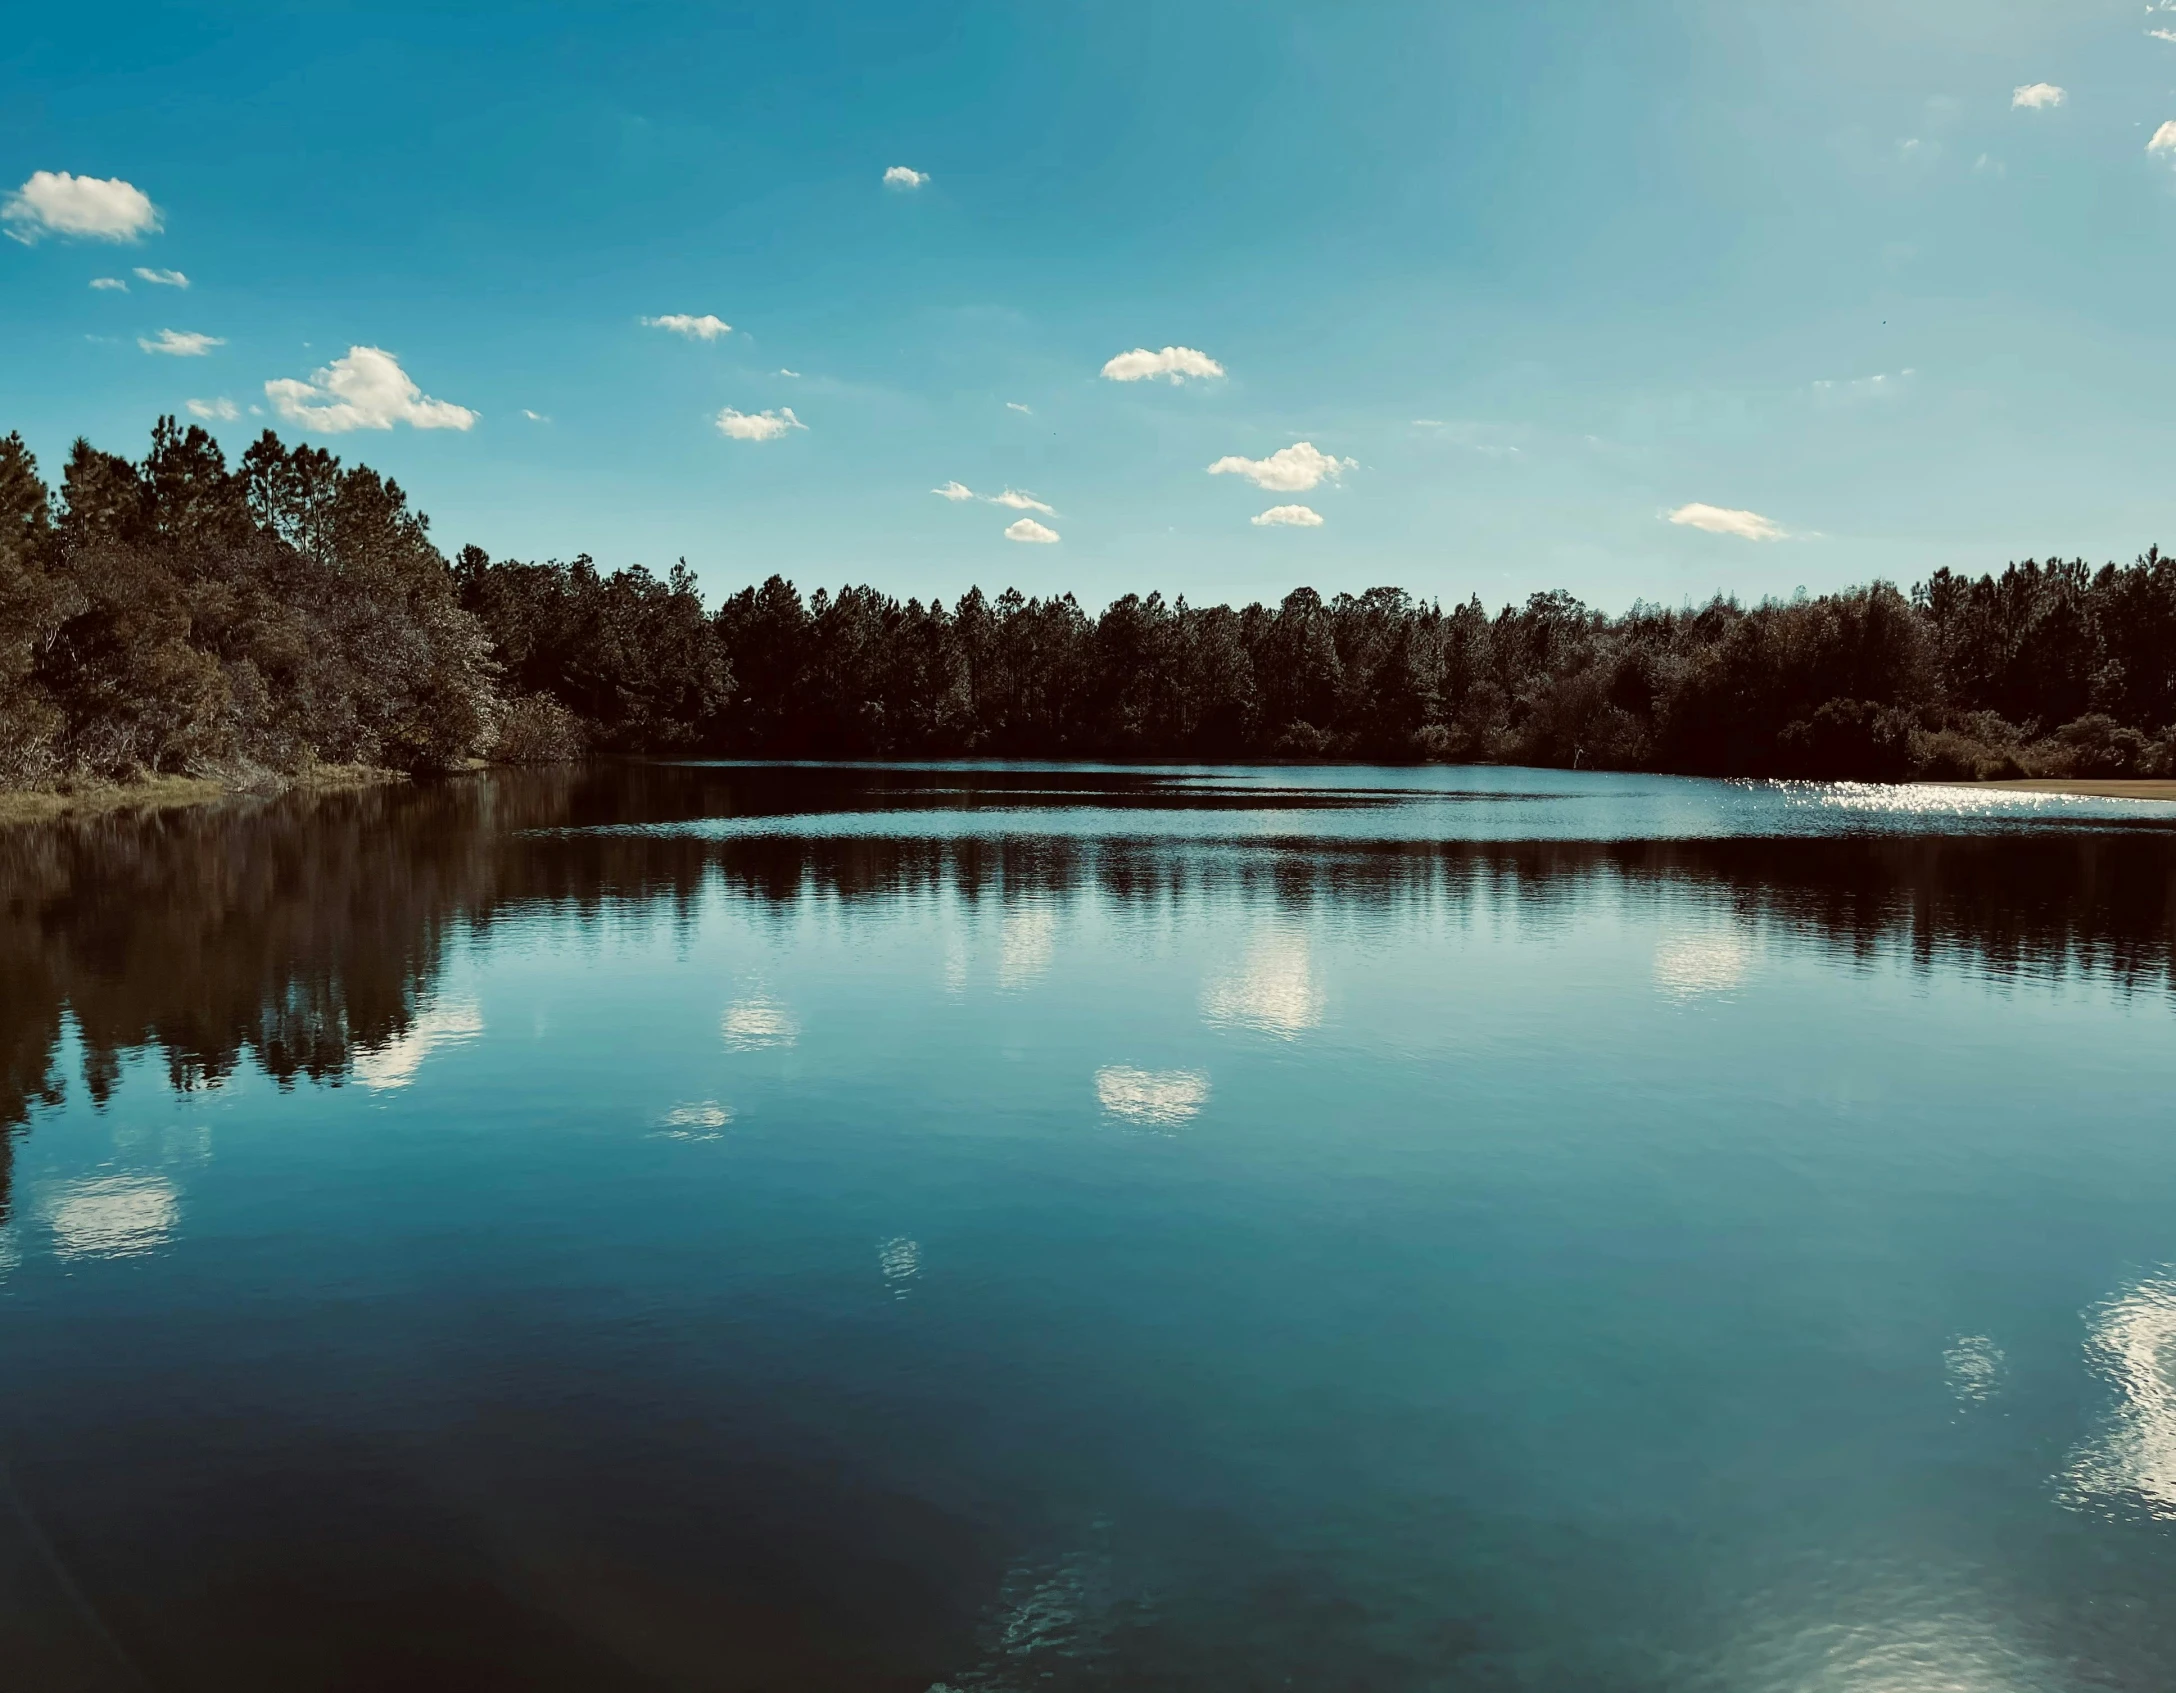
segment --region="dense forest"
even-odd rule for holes
[[[1976,579],[1940,570],[1907,593],[1887,583],[1745,607],[1733,601],[1605,614],[1557,591],[1491,613],[1476,597],[1449,607],[1388,587],[1326,599],[1307,587],[1242,609],[1128,594],[1092,617],[1069,596],[900,600],[867,586],[802,593],[778,575],[707,608],[690,571],[495,560],[468,546],[449,565],[397,483],[267,432],[231,467],[210,435],[163,418],[141,463],[77,443],[52,490],[17,436],[0,441],[0,786],[33,787],[173,771],[268,783],[322,762],[446,770],[475,757],[546,763],[590,751],[791,757],[1332,758],[1506,762],[1738,775],[1863,778],[2176,774],[2176,561],[2151,551],[2128,566],[2028,561]]]

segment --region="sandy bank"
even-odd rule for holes
[[[1978,787],[2090,797],[2158,801],[2176,801],[2176,778],[2103,779],[2050,777],[2003,780],[1969,784]]]

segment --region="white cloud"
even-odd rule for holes
[[[883,185],[896,189],[915,190],[931,181],[929,174],[901,165],[895,165],[886,169],[882,176]]]
[[[2176,30],[2164,28],[2157,28],[2146,31],[2149,37],[2176,44]]]
[[[715,424],[720,433],[731,439],[758,442],[775,440],[797,429],[805,430],[807,426],[801,423],[790,408],[746,414],[727,406],[716,415]]]
[[[1053,508],[1030,493],[1008,487],[996,496],[980,496],[958,480],[949,480],[929,492],[955,503],[977,500],[1019,511],[1035,511],[1051,517],[1056,515]],[[1056,540],[1056,536],[1048,532],[1015,534],[1008,530],[1015,540]],[[1041,526],[1030,523],[1023,526],[1027,530],[1039,530]]]
[[[1023,518],[1007,526],[1003,533],[1007,539],[1024,543],[1049,544],[1058,542],[1060,538],[1058,533],[1033,519]]]
[[[1748,510],[1725,508],[1698,502],[1688,504],[1667,513],[1668,521],[1674,524],[1691,527],[1713,534],[1728,535],[1752,541],[1770,541],[1785,538],[1786,532],[1770,518]]]
[[[0,208],[0,215],[13,239],[29,244],[47,234],[126,242],[161,228],[161,213],[143,192],[124,180],[79,177],[67,172],[37,171]]]
[[[1131,382],[1164,377],[1176,385],[1189,377],[1207,378],[1225,376],[1225,367],[1204,353],[1192,348],[1167,346],[1159,351],[1137,348],[1113,357],[1101,368],[1101,377],[1114,381]]]
[[[1258,527],[1320,527],[1324,522],[1323,517],[1305,505],[1287,504],[1271,508],[1250,519],[1251,524]]]
[[[112,277],[99,277],[92,279],[89,285],[92,290],[128,292],[128,286],[124,280]]]
[[[175,269],[156,269],[145,267],[135,267],[133,274],[140,279],[151,284],[186,289],[190,286],[189,280],[185,274]]]
[[[193,416],[207,420],[232,421],[241,416],[236,402],[229,398],[221,397],[211,400],[191,399],[186,402],[186,408]]]
[[[1265,490],[1281,492],[1303,492],[1317,487],[1324,479],[1337,480],[1345,469],[1355,467],[1356,461],[1322,453],[1310,443],[1302,441],[1258,461],[1235,455],[1223,457],[1206,468],[1211,475],[1232,474],[1243,476]]]
[[[1519,456],[1523,449],[1513,441],[1519,426],[1474,420],[1413,419],[1411,426],[1446,444],[1491,457]]]
[[[2176,120],[2170,120],[2161,124],[2147,144],[2146,150],[2151,154],[2162,154],[2176,152]]]
[[[543,423],[551,422],[550,417],[527,408],[523,408],[521,415],[532,422]]]
[[[781,367],[776,374],[782,377],[793,378],[799,378],[801,373],[792,369]]]
[[[2067,100],[2067,91],[2060,86],[2045,82],[2017,86],[2013,91],[2012,109],[2020,108],[2036,110],[2058,108]]]
[[[310,380],[278,379],[266,382],[264,391],[278,414],[294,424],[328,434],[366,429],[387,430],[402,422],[418,429],[470,430],[479,415],[463,406],[426,397],[403,370],[394,354],[373,346],[352,346],[347,354],[314,373]]]
[[[714,341],[731,332],[731,326],[713,314],[694,315],[686,314],[666,314],[639,319],[643,326],[661,329],[691,339],[707,342]]]
[[[1876,399],[1896,396],[1905,391],[1916,374],[1914,367],[1906,367],[1896,374],[1878,373],[1857,379],[1818,379],[1812,385],[1816,394],[1824,400],[1847,399]]]
[[[1015,411],[1024,415],[1032,415],[1031,408],[1024,404],[1016,402],[1006,402],[1007,409]]]
[[[138,337],[138,345],[147,352],[175,356],[205,356],[212,348],[226,344],[224,339],[199,332],[179,332],[169,328],[161,330],[157,339]]]

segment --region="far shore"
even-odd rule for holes
[[[2087,797],[2176,802],[2176,779],[2156,778],[2096,779],[2047,777],[1998,780],[1967,784],[1975,787]]]
[[[341,790],[409,780],[404,772],[369,765],[333,764],[312,766],[306,771],[268,783],[237,783],[206,776],[154,775],[121,782],[83,782],[70,784],[65,790],[0,790],[0,826],[45,822],[68,817],[178,809],[246,797],[264,797],[297,790]]]
[[[337,791],[410,780],[405,772],[368,765],[317,765],[304,772],[267,781],[240,783],[208,776],[155,775],[121,782],[79,782],[63,790],[0,790],[0,827],[95,815],[177,809],[248,797],[265,798],[293,791]],[[2110,779],[2043,777],[1940,784],[1962,787],[2142,801],[2176,802],[2176,778],[2134,778]]]

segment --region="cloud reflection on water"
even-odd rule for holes
[[[1209,979],[1200,999],[1203,1018],[1214,1025],[1248,1028],[1290,1040],[1322,1023],[1326,995],[1314,968],[1310,947],[1304,935],[1275,934],[1256,941],[1237,964]]]
[[[1102,1107],[1108,1114],[1144,1126],[1175,1127],[1198,1115],[1210,1095],[1210,1077],[1198,1071],[1149,1071],[1123,1066],[1105,1066],[1095,1074],[1095,1088]]]
[[[911,1284],[917,1278],[921,1265],[921,1252],[917,1241],[903,1237],[896,1237],[878,1244],[877,1250],[880,1275],[895,1298],[905,1298],[911,1290]]]
[[[1027,987],[1047,973],[1054,959],[1057,934],[1057,915],[1048,905],[1037,904],[1006,911],[1001,924],[998,984],[1001,989],[1016,990]]]
[[[2063,1477],[2063,1500],[2075,1508],[2107,1513],[2129,1505],[2163,1521],[2176,1521],[2176,1278],[2165,1275],[2146,1279],[2101,1307],[2092,1320],[2087,1346],[2097,1366],[2116,1388],[2118,1399],[2107,1432],[2075,1453]]]
[[[739,1001],[728,1007],[721,1020],[721,1034],[727,1046],[734,1050],[755,1050],[793,1046],[798,1039],[799,1025],[790,1012],[767,998],[754,997]]]
[[[410,1086],[425,1059],[438,1048],[471,1040],[485,1031],[480,1009],[473,1003],[457,1002],[429,1007],[417,1016],[404,1034],[374,1050],[358,1053],[353,1062],[353,1075],[360,1084],[376,1092]]]
[[[732,1110],[713,1099],[679,1104],[667,1111],[661,1119],[659,1131],[665,1138],[694,1141],[718,1139],[732,1120]]]
[[[171,1184],[160,1177],[111,1175],[69,1182],[52,1200],[47,1215],[56,1254],[63,1259],[113,1259],[145,1255],[167,1244],[179,1222],[180,1196]]]
[[[1961,1405],[1975,1405],[1987,1402],[2000,1391],[2007,1366],[2004,1352],[1987,1335],[1956,1336],[1944,1350],[1945,1375],[1951,1392]]]
[[[1736,988],[1743,981],[1752,960],[1752,948],[1744,934],[1733,928],[1665,936],[1656,946],[1652,966],[1655,985],[1665,996],[1683,1001]]]

